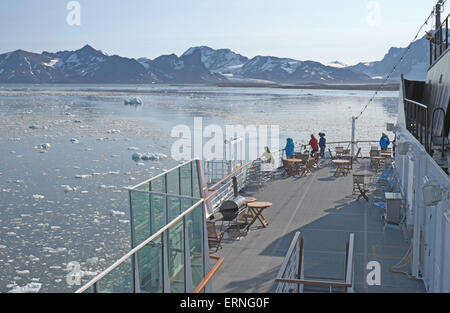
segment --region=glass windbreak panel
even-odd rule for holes
[[[203,218],[203,204],[200,204],[199,206],[186,216],[186,220],[188,232],[189,240],[189,248],[191,267],[192,278],[192,282],[194,289],[201,282],[205,274],[204,267],[204,260],[203,258],[204,250],[203,231],[204,233]]]
[[[85,293],[94,293],[94,285],[91,286],[84,291],[82,292]]]
[[[136,190],[145,191],[149,191],[149,187],[150,183],[149,182],[145,183],[133,189]]]
[[[137,259],[138,267],[137,269],[139,277],[140,291],[147,293],[163,293],[163,279],[162,254],[162,250],[161,237],[159,237],[141,249],[137,253]]]
[[[181,200],[179,197],[171,196],[167,196],[167,205],[168,223],[170,223],[170,222],[181,214]]]
[[[170,291],[173,293],[181,293],[185,292],[185,277],[184,254],[184,223],[182,219],[181,221],[167,231],[168,233],[168,266],[170,282]]]
[[[175,169],[168,173],[167,174],[167,193],[171,194],[178,195],[180,194],[179,185],[179,169]]]
[[[151,234],[152,235],[158,231],[165,225],[164,216],[163,209],[164,211],[164,197],[161,195],[150,194],[150,200],[151,208],[150,212]]]
[[[150,220],[150,205],[149,194],[145,192],[135,191],[130,191],[131,205],[132,214],[133,220],[133,227],[134,235],[132,239],[133,243],[133,247],[137,246],[151,235]]]
[[[108,274],[98,281],[98,291],[102,293],[133,293],[133,282],[132,278],[133,276],[132,259],[133,258],[129,257],[117,267]]]
[[[161,176],[152,180],[150,184],[150,191],[165,193],[166,191],[165,184],[166,176],[164,175]]]
[[[200,198],[200,189],[198,176],[197,167],[197,163],[198,162],[194,161],[192,163],[192,170],[193,192],[193,197],[197,197]]]
[[[183,212],[190,208],[191,207],[200,199],[196,200],[192,199],[182,198],[180,199],[181,203],[181,211]]]
[[[192,196],[192,190],[191,171],[191,166],[192,162],[189,163],[184,165],[180,168],[180,172],[181,178],[180,176],[181,186],[181,194],[184,195],[188,196]]]

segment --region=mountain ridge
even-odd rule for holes
[[[372,83],[386,76],[407,48],[391,47],[381,61],[363,62],[350,66],[338,61],[323,64],[315,61],[303,61],[287,58],[260,55],[250,58],[235,52],[228,48],[216,49],[206,46],[191,47],[179,56],[172,54],[162,55],[153,59],[143,57],[137,59],[108,54],[87,44],[78,50],[36,53],[24,51],[20,49],[0,55],[0,83],[190,83],[259,82],[281,84],[349,84]],[[424,37],[412,43],[408,54],[392,77],[398,81],[401,72],[409,79],[424,80],[428,66],[429,55],[428,42]]]

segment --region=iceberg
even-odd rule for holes
[[[143,103],[142,99],[138,97],[133,97],[131,98],[130,98],[126,100],[124,100],[124,105],[142,105]]]

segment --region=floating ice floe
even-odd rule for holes
[[[31,196],[36,200],[44,199],[44,196],[43,195],[35,194]]]
[[[132,159],[136,161],[141,160],[150,160],[154,161],[155,160],[159,160],[167,157],[168,156],[162,153],[140,153],[136,152],[132,154]]]
[[[119,216],[125,216],[125,212],[120,211],[110,210],[111,215],[116,217]]]
[[[41,283],[33,282],[31,283],[29,283],[24,286],[20,287],[21,286],[16,286],[11,290],[7,292],[9,293],[37,293],[41,289],[42,285]]]
[[[128,147],[128,150],[139,150],[139,148],[135,147]]]
[[[124,100],[124,105],[142,105],[143,103],[142,99],[138,97],[134,97]]]
[[[69,193],[67,192],[76,191],[76,187],[71,187],[68,185],[61,185],[61,186],[64,190],[64,192]]]
[[[120,133],[120,130],[114,129],[110,129],[112,130],[108,130],[107,133],[112,134],[116,134]]]
[[[44,143],[37,146],[38,149],[49,150],[51,147],[50,143]]]
[[[92,175],[88,174],[84,174],[86,175],[75,175],[75,178],[84,179],[92,177]]]
[[[30,274],[30,271],[28,270],[16,270],[16,273],[20,275],[26,275]]]

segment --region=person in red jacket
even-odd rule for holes
[[[311,140],[309,141],[309,145],[310,145],[312,149],[311,153],[311,157],[313,157],[315,152],[317,152],[319,149],[318,142],[316,138],[315,138],[313,134],[311,134]]]

